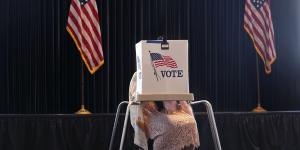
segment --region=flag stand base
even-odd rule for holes
[[[256,107],[251,111],[254,112],[266,112],[267,110],[260,106],[262,105],[258,104],[257,107]]]
[[[80,115],[87,115],[92,113],[88,110],[84,108],[84,105],[81,105],[81,109],[76,112],[75,113],[75,114]]]

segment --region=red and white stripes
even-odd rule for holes
[[[67,30],[70,34],[75,42],[77,47],[80,52],[82,57],[89,71],[93,74],[97,69],[103,65],[104,61],[102,43],[101,37],[100,22],[100,18],[99,20],[97,5],[95,0],[88,0],[82,5],[79,0],[71,0],[71,3],[68,18],[67,26]]]
[[[271,66],[276,59],[276,51],[275,46],[274,31],[270,7],[270,1],[268,0],[246,0],[245,6],[244,23],[244,27],[252,39],[257,52],[263,61],[264,61],[266,74],[271,72]],[[256,7],[254,2],[262,4],[261,6],[257,5],[257,7]]]

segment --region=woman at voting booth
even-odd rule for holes
[[[130,101],[140,102],[140,105],[131,106],[130,113],[131,123],[134,129],[135,133],[134,143],[145,150],[148,150],[147,139],[153,139],[153,150],[192,150],[200,145],[198,132],[196,123],[191,106],[187,102],[187,100],[193,100],[193,95],[189,93],[188,74],[188,45],[186,40],[179,40],[175,41],[169,40],[168,50],[162,50],[161,42],[141,41],[136,45],[137,63],[137,71],[133,76],[130,85],[129,97]]]
[[[190,105],[185,101],[150,101],[148,102],[144,102],[140,105],[131,107],[131,122],[134,128],[135,132],[135,144],[142,148],[146,150],[148,149],[147,140],[152,138],[153,142],[153,150],[192,150],[200,145],[198,132],[197,128],[197,124],[194,118],[192,109]],[[135,73],[130,85],[130,99],[134,99],[136,82],[135,84],[136,73]]]

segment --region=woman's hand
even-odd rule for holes
[[[149,112],[147,113],[153,113],[157,112],[157,108],[154,102],[144,102],[142,103],[143,111],[145,110]]]
[[[157,109],[154,103],[155,102],[143,102],[142,105],[143,121],[139,116],[136,122],[139,128],[141,128],[144,132],[147,138],[149,138],[149,133],[147,125],[148,124],[151,117],[152,116],[157,112]]]
[[[139,116],[138,119],[137,118],[136,122],[139,128],[141,128],[144,132],[147,138],[149,138],[149,134],[148,129],[146,123],[147,125],[148,119],[148,118],[144,116],[144,120],[146,121],[143,121]]]
[[[173,100],[169,101],[163,101],[163,105],[166,112],[171,112],[169,113],[176,112],[178,110],[177,105],[177,101]]]
[[[189,106],[191,105],[186,102],[188,101],[179,101],[180,107],[183,111],[193,116],[193,111],[191,106]]]

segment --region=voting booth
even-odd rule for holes
[[[130,108],[135,105],[140,105],[144,101],[156,101],[179,100],[192,101],[189,105],[204,104],[206,108],[209,122],[216,150],[222,150],[212,107],[209,101],[205,100],[194,101],[194,95],[189,90],[188,50],[188,40],[142,40],[136,44],[136,65],[137,69],[131,80],[129,91],[129,101],[123,101],[118,105],[111,137],[109,148],[109,150],[113,150],[114,141],[121,105],[128,104],[127,106],[120,144],[119,150],[123,149],[128,119],[130,112]]]
[[[152,100],[150,101],[163,100],[194,100],[193,94],[189,93],[189,82],[188,59],[188,40],[167,40],[169,41],[153,40],[149,41],[143,40],[136,44],[136,53],[137,75],[137,101],[145,101]]]

